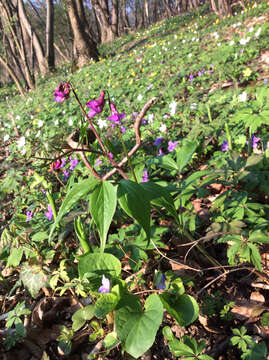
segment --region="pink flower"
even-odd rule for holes
[[[121,124],[121,123],[122,117],[123,119],[126,115],[125,113],[121,113],[121,114],[117,111],[116,107],[112,102],[110,105],[111,112],[111,116],[107,118],[109,119],[107,120],[110,120],[117,124]]]
[[[71,89],[71,85],[66,82],[61,82],[57,87],[54,93],[54,100],[57,102],[62,102],[69,98],[70,93]]]
[[[173,152],[176,147],[177,147],[178,143],[177,141],[173,142],[174,141],[169,141],[168,144],[168,150],[169,152]]]
[[[104,98],[105,92],[103,91],[102,90],[99,96],[98,100],[92,100],[86,103],[86,106],[90,108],[91,110],[88,114],[89,117],[93,117],[98,114],[102,112],[103,111],[104,103]]]

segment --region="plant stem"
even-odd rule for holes
[[[132,165],[131,160],[128,153],[127,149],[122,137],[121,132],[119,126],[118,128],[118,132],[121,143],[125,154],[127,158],[128,163],[132,173],[133,177],[136,182],[137,183],[138,183],[134,170],[133,166]]]

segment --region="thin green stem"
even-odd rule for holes
[[[126,157],[127,157],[129,167],[130,167],[133,177],[136,182],[137,183],[138,183],[134,170],[133,166],[132,165],[131,160],[128,153],[127,149],[122,137],[121,132],[119,126],[118,128],[118,132],[121,143]]]

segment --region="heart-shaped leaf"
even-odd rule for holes
[[[122,298],[118,304],[115,313],[115,320],[116,330],[123,347],[129,354],[135,358],[139,357],[147,351],[152,345],[155,339],[156,334],[162,321],[163,315],[163,307],[158,295],[153,294],[148,297],[145,303],[145,311],[142,310],[142,306],[138,296],[134,295],[127,295]]]

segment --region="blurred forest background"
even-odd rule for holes
[[[134,33],[138,30],[173,16],[185,13],[190,10],[199,7],[204,1],[208,1],[208,10],[213,11],[220,17],[226,16],[232,13],[232,7],[239,2],[232,3],[232,0],[0,0],[0,26],[1,30],[0,53],[0,85],[9,82],[15,82],[22,96],[27,90],[35,88],[35,79],[38,74],[42,76],[54,71],[56,67],[63,63],[69,63],[78,68],[91,61],[97,61],[101,56],[98,49],[99,44],[111,42],[117,37],[130,33]],[[245,7],[244,0],[240,0],[240,6]]]

